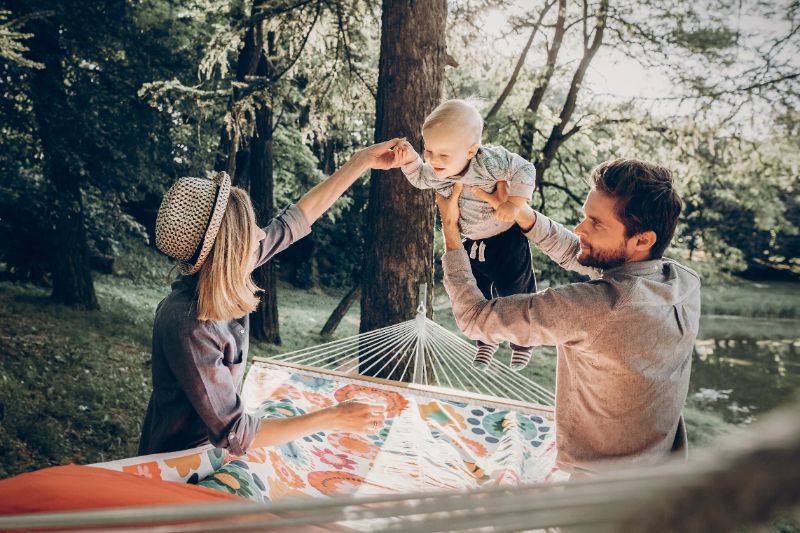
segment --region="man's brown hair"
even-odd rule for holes
[[[682,207],[682,201],[674,186],[672,174],[670,170],[662,166],[635,159],[617,159],[603,162],[593,170],[591,180],[595,189],[614,198],[618,217],[625,227],[627,239],[643,231],[653,231],[656,235],[656,241],[650,251],[650,259],[656,259],[662,257],[674,234]]]

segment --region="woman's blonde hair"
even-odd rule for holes
[[[251,277],[252,269],[253,229],[257,224],[251,201],[246,192],[240,188],[232,187],[226,209],[212,249],[200,270],[197,288],[198,300],[197,319],[202,320],[231,320],[242,317],[256,309],[260,300],[256,294],[260,290]]]

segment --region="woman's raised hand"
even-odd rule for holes
[[[396,138],[367,147],[357,152],[357,156],[361,158],[365,166],[372,169],[378,169],[385,170],[399,167],[406,163],[404,160],[410,158],[412,152],[414,157],[412,161],[416,159],[416,153],[408,142],[403,138]]]

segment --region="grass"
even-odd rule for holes
[[[704,315],[724,315],[759,318],[780,318],[785,319],[800,318],[800,283],[782,282],[772,282],[770,283],[736,283],[704,287],[702,291],[702,309]]]
[[[46,292],[36,287],[0,284],[0,351],[3,355],[0,367],[0,477],[55,464],[103,461],[135,454],[141,420],[150,391],[149,362],[149,326],[145,320],[135,320],[143,311],[100,293],[99,298],[104,311],[100,313],[86,313],[51,304]]]
[[[165,260],[148,250],[138,251],[129,258],[127,276],[95,276],[100,312],[77,311],[52,303],[45,288],[0,282],[0,478],[46,466],[70,463],[84,464],[135,456],[141,424],[150,392],[150,337],[155,306],[169,292],[165,277],[170,268]],[[302,291],[283,285],[279,290],[279,308],[283,346],[253,342],[250,355],[269,355],[321,343],[318,333],[341,295],[318,291]],[[704,302],[706,311],[717,309],[732,312],[786,315],[797,302],[797,288],[783,285],[705,289]],[[690,403],[685,413],[691,441],[698,446],[731,429],[720,417]],[[540,384],[553,388],[555,359],[552,349],[537,350],[526,374]],[[435,320],[452,331],[457,331],[445,294],[437,285]],[[357,334],[359,311],[357,303],[344,319],[337,332],[336,338]],[[508,348],[502,348],[498,355],[503,363],[509,359]]]

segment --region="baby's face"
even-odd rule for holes
[[[427,128],[422,131],[424,146],[423,158],[432,168],[437,177],[442,178],[455,177],[464,171],[477,150],[477,145],[465,134],[440,123]]]

